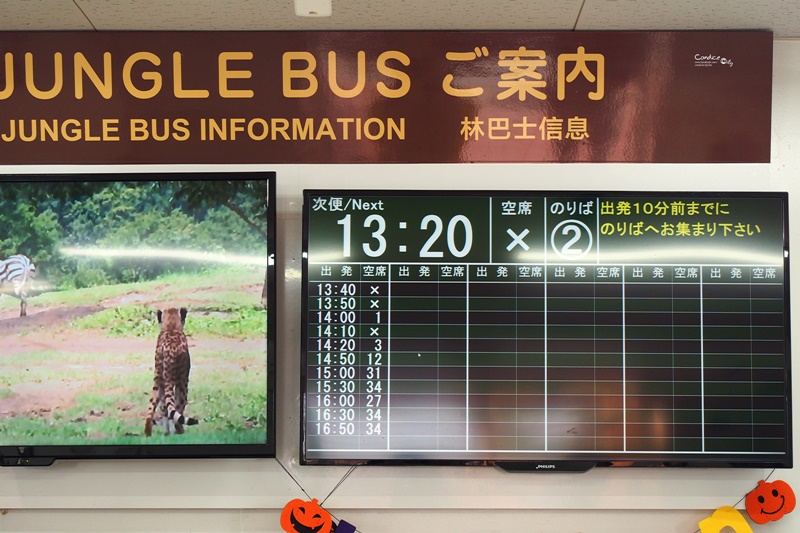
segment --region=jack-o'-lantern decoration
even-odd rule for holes
[[[288,533],[330,533],[332,526],[332,518],[330,514],[320,506],[317,499],[312,499],[312,501],[304,501],[300,499],[296,499],[289,502],[284,508],[281,514],[280,521],[281,527]]]
[[[777,521],[796,507],[796,498],[794,492],[786,482],[779,480],[768,482],[761,480],[756,488],[747,495],[745,501],[745,506],[749,516],[755,522],[762,525],[772,521]]]

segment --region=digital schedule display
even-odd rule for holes
[[[304,192],[302,386],[301,461],[307,464],[386,464],[414,463],[502,465],[512,469],[556,469],[576,464],[590,466],[792,466],[790,397],[788,203],[787,193],[744,193],[316,190]]]

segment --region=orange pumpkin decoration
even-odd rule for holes
[[[768,482],[761,480],[756,488],[747,495],[745,501],[745,506],[749,516],[755,522],[762,525],[772,521],[776,521],[780,519],[786,514],[791,512],[796,507],[796,498],[794,492],[786,482],[779,480]]]
[[[288,533],[330,533],[332,526],[332,518],[330,514],[320,506],[317,499],[312,499],[312,501],[304,501],[300,499],[294,499],[285,506],[281,514],[280,521],[281,527]]]

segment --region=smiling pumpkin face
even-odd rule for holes
[[[784,515],[794,510],[796,503],[796,497],[790,486],[786,482],[779,480],[768,482],[761,480],[756,488],[747,495],[745,504],[748,514],[753,521],[761,525],[781,519]]]
[[[332,528],[332,518],[330,514],[319,505],[317,500],[305,501],[296,499],[289,502],[282,511],[280,520],[281,526],[287,533],[329,533]]]

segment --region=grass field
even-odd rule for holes
[[[149,282],[45,293],[29,299],[28,317],[17,318],[18,301],[8,296],[0,296],[0,324],[19,326],[8,330],[0,328],[0,445],[55,445],[263,443],[266,439],[267,368],[266,353],[266,311],[260,307],[264,268],[227,267],[198,274],[171,275]],[[187,415],[198,419],[200,424],[186,428],[186,434],[164,436],[159,425],[151,438],[144,438],[143,429],[153,384],[153,356],[159,328],[155,315],[157,308],[186,307],[189,311],[185,328],[192,358]],[[66,310],[83,309],[79,318],[63,320]]]

